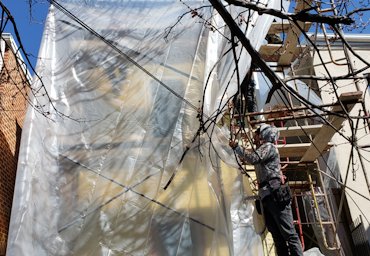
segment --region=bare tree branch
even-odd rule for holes
[[[283,19],[294,20],[298,21],[323,23],[331,25],[340,24],[344,24],[349,25],[354,23],[355,21],[349,17],[341,16],[324,16],[320,14],[313,14],[308,12],[308,10],[303,10],[297,13],[286,13],[282,11],[277,10],[263,7],[257,5],[250,2],[243,1],[239,0],[225,0],[230,4],[251,9],[257,11],[260,15],[265,14],[271,15]]]
[[[356,9],[350,12],[348,12],[346,16],[348,17],[354,15],[352,14],[356,14],[361,13],[366,11],[370,11],[370,8],[359,8],[357,9]]]

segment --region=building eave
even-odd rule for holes
[[[16,55],[16,58],[18,63],[29,82],[31,85],[32,79],[32,78],[28,69],[22,56],[19,51],[19,48],[13,37],[10,33],[2,33],[1,35],[1,39],[5,41],[7,46],[9,46],[14,54]]]
[[[365,50],[366,49],[370,49],[370,34],[344,34],[345,39],[352,48]],[[331,43],[330,44],[330,47],[336,48],[343,47],[343,44],[341,39],[333,34],[328,34],[327,33],[326,38],[324,34],[319,34],[315,35],[311,34],[313,35],[309,35],[312,40],[316,41],[316,45],[319,47],[327,47],[327,42]]]

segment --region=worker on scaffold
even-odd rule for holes
[[[247,150],[239,146],[237,142],[232,140],[228,143],[235,151],[242,161],[254,165],[256,173],[258,185],[258,193],[262,203],[265,222],[267,228],[272,235],[275,245],[277,255],[281,256],[294,255],[303,255],[302,247],[300,241],[293,224],[293,217],[291,207],[291,195],[289,187],[285,182],[285,176],[281,173],[280,156],[275,144],[279,137],[279,133],[277,128],[263,123],[256,131],[254,135],[254,142],[257,146],[256,150]]]

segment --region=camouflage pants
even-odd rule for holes
[[[272,196],[268,196],[263,199],[263,207],[266,226],[269,231],[272,235],[275,245],[277,255],[282,256],[292,255],[297,256],[303,256],[302,247],[299,238],[294,227],[293,221],[293,217],[291,209],[291,204],[281,206],[273,200]]]

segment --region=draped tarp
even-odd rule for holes
[[[227,146],[228,128],[211,125],[194,140],[199,126],[199,109],[205,104],[204,122],[236,92],[235,64],[227,37],[229,33],[217,15],[208,7],[197,9],[202,18],[186,15],[179,21],[179,17],[193,9],[208,4],[202,1],[97,1],[64,1],[50,9],[45,28],[37,69],[52,101],[45,98],[33,99],[41,109],[29,108],[23,132],[7,250],[8,255],[239,255],[262,255],[261,240],[255,229],[252,203],[242,201],[245,183],[236,168],[234,156]],[[247,34],[256,48],[262,43],[272,17],[245,14],[255,26],[248,26]],[[245,51],[239,53],[243,67],[240,71],[242,76],[247,72],[250,60]],[[174,179],[165,191],[164,186],[175,172]],[[40,88],[41,80],[35,79],[33,88]],[[278,5],[281,1],[270,1],[269,8]]]

